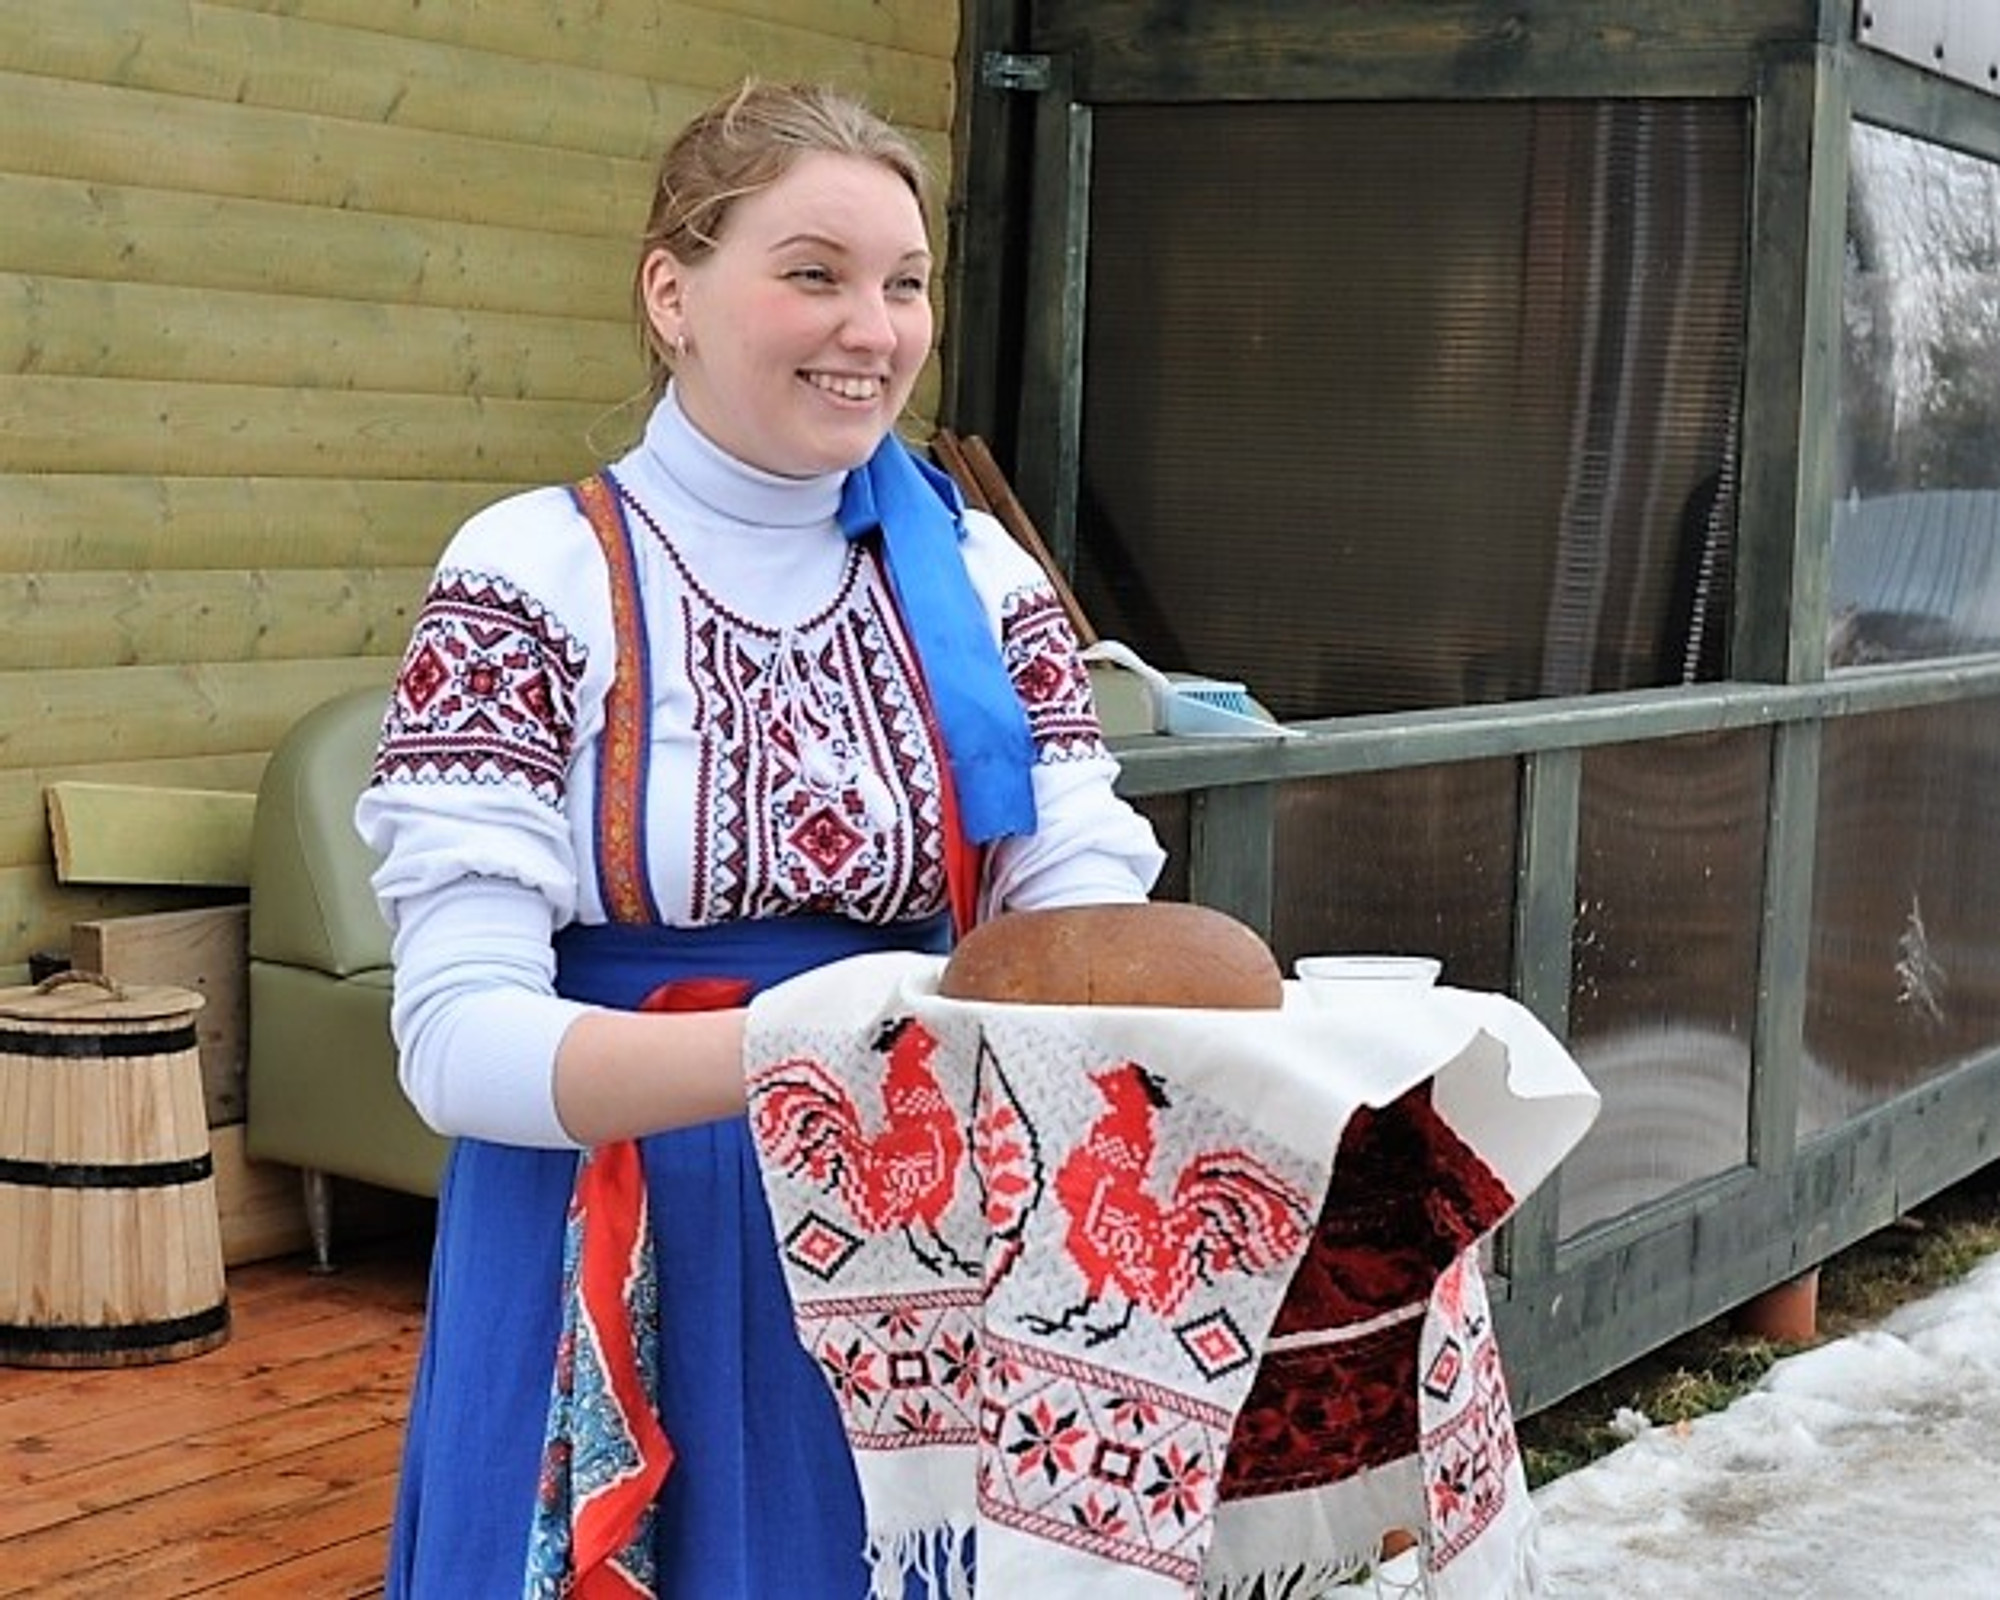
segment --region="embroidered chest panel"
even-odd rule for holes
[[[681,659],[672,666],[693,697],[685,737],[692,749],[690,915],[696,923],[801,913],[838,913],[869,922],[935,909],[943,903],[942,828],[936,755],[928,729],[919,678],[878,585],[856,582],[850,604],[800,629],[778,633],[749,624],[692,592],[679,598]]]

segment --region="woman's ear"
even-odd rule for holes
[[[666,249],[655,249],[643,262],[640,274],[641,298],[647,318],[662,350],[679,351],[686,349],[685,304],[686,277],[678,260]]]

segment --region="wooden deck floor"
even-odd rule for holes
[[[168,1600],[184,1596],[286,1597],[295,1600],[378,1595],[407,1394],[421,1326],[426,1236],[420,1232],[353,1244],[336,1274],[316,1277],[299,1257],[247,1265],[228,1273],[233,1330],[225,1344],[189,1359],[142,1367],[54,1370],[0,1367],[0,1444],[6,1463],[0,1506],[0,1595]]]

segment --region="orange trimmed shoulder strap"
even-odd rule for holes
[[[631,537],[615,481],[606,471],[572,485],[571,497],[590,522],[604,555],[609,578],[616,653],[613,681],[607,696],[597,767],[596,853],[599,882],[608,918],[619,923],[654,923],[660,920],[652,892],[645,843],[645,798],[650,742],[650,662]]]

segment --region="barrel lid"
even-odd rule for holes
[[[0,989],[0,1022],[72,1025],[143,1022],[189,1016],[206,1004],[200,992],[175,986],[125,984],[96,973],[71,970],[57,973],[34,986]]]

